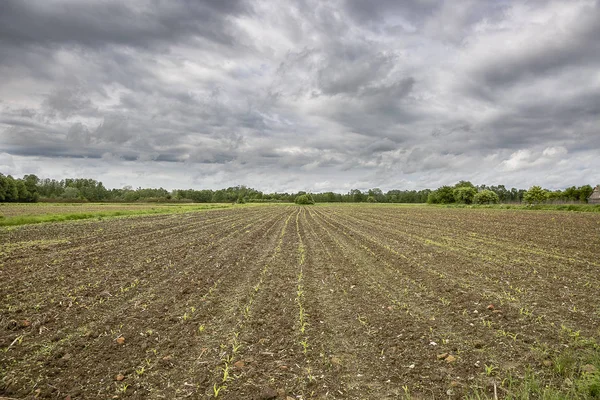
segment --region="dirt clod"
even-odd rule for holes
[[[125,377],[123,374],[119,374],[115,376],[115,380],[118,381],[122,381],[126,378]]]
[[[261,392],[257,398],[257,400],[273,400],[277,398],[279,393],[275,390],[271,388],[264,388]]]

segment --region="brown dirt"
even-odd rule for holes
[[[213,398],[236,399],[300,398],[365,399],[396,399],[410,394],[415,398],[459,398],[477,389],[488,392],[506,376],[520,378],[531,367],[549,385],[557,384],[548,359],[568,349],[600,341],[599,271],[600,215],[572,213],[363,206],[289,207],[267,206],[184,214],[31,226],[0,230],[0,395],[18,398]],[[485,374],[484,365],[494,365],[494,374]]]

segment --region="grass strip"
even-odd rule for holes
[[[23,215],[11,217],[0,217],[0,226],[17,226],[22,225],[43,223],[72,221],[96,218],[106,218],[124,216],[139,215],[169,214],[190,212],[215,209],[224,209],[234,207],[230,204],[205,205],[180,207],[165,207],[148,209],[134,210],[101,211],[91,212],[63,213],[39,215]]]
[[[559,211],[590,212],[600,212],[600,204],[539,204],[535,205],[517,204],[500,204],[478,205],[454,204],[447,204],[443,205],[430,205],[428,206],[447,208],[471,208],[475,209],[479,208],[484,209],[503,209],[526,210]]]

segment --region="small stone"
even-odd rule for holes
[[[491,304],[487,306],[487,309],[491,311],[493,311],[495,308],[496,307],[492,304]]]
[[[283,370],[287,370],[288,368],[289,367],[285,365],[281,365],[280,367],[279,365],[279,369]]]
[[[415,364],[414,363],[408,366],[409,369],[414,369],[415,368]]]
[[[67,360],[71,359],[71,354],[68,353],[66,354],[62,357],[63,360]]]
[[[31,322],[28,320],[24,320],[23,322],[22,320],[22,325],[23,327],[27,327],[31,326]]]
[[[583,373],[593,374],[599,370],[593,365],[591,364],[587,364],[583,366],[582,365],[581,369]]]
[[[115,380],[118,381],[122,381],[126,378],[125,377],[123,374],[119,374],[115,376]]]
[[[548,367],[552,366],[552,362],[550,360],[546,359],[544,360],[543,360],[542,364],[547,367]]]
[[[449,353],[443,353],[438,355],[437,354],[437,359],[440,360],[446,359],[449,355]]]
[[[451,355],[447,355],[449,356],[445,358],[445,361],[448,363],[452,363],[456,361],[456,357],[455,357]]]
[[[240,360],[236,362],[232,365],[236,368],[240,369],[244,367],[245,366],[245,362],[242,360]]]
[[[455,381],[451,381],[450,386],[452,387],[456,387],[460,386],[460,383],[459,382],[454,380]]]
[[[166,355],[168,356],[165,356],[161,359],[164,361],[169,361],[173,358],[172,357],[171,355]]]
[[[122,345],[125,343],[125,338],[121,336],[122,337],[117,338],[116,341],[117,344]]]
[[[431,341],[430,344],[432,346],[437,346],[437,343],[433,341]]]

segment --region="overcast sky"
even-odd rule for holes
[[[267,191],[347,191],[351,188],[413,189],[434,188],[461,180],[526,188],[536,183],[551,188],[600,183],[600,1],[399,1],[395,0],[285,1],[172,1],[0,0],[0,172],[20,176],[32,172],[43,178],[92,177],[111,187],[217,188],[243,184]]]

